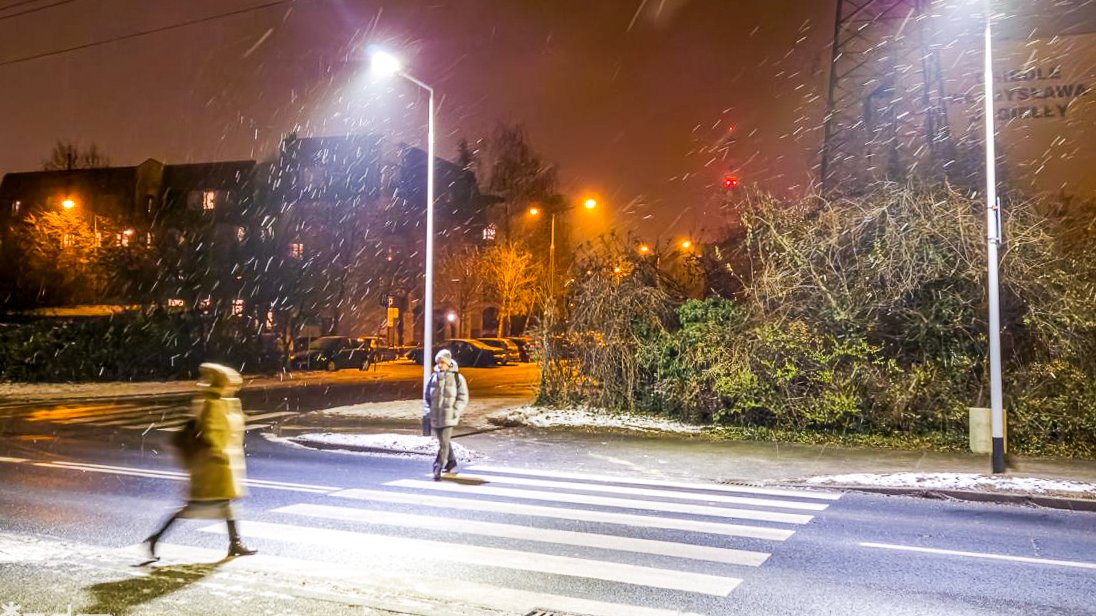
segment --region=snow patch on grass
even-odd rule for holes
[[[952,490],[985,491],[1090,498],[1096,498],[1096,484],[1061,480],[1052,480],[1028,477],[994,476],[969,473],[906,473],[872,474],[868,473],[820,476],[807,479],[806,483],[813,485],[852,485],[886,487]]]
[[[615,429],[646,432],[656,432],[678,434],[699,434],[705,431],[704,427],[687,424],[679,421],[655,417],[580,408],[561,409],[527,406],[514,409],[492,419],[493,423],[511,426],[524,426],[540,428],[586,428]]]

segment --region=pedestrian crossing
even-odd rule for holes
[[[165,432],[176,432],[190,419],[192,412],[188,401],[176,401],[168,403],[124,402],[96,402],[29,404],[11,405],[0,409],[0,418],[67,426],[93,426],[135,431],[146,433],[154,431]],[[268,412],[260,410],[247,410],[246,414],[245,431],[269,428],[279,421],[300,413],[288,411]]]
[[[462,601],[521,616],[535,611],[602,616],[724,613],[735,590],[766,564],[780,547],[842,496],[832,492],[677,482],[487,466],[479,466],[437,482],[426,479],[393,479],[373,488],[332,489],[324,494],[250,515],[241,524],[246,539],[260,546],[260,556],[289,554],[306,561],[314,555],[316,567],[342,561],[365,569],[362,580],[372,579],[374,568],[390,577],[413,580],[414,591],[440,597],[460,595]],[[197,529],[204,535],[225,535],[224,524],[212,523]],[[301,572],[313,568],[302,563]]]

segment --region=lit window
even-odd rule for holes
[[[239,226],[236,230],[236,237],[239,242],[243,242],[246,237],[246,231],[245,227]]]
[[[167,300],[167,306],[174,308],[181,308],[185,306],[184,300],[176,298],[172,298]]]
[[[63,248],[68,248],[72,247],[75,243],[75,235],[71,233],[66,233],[62,236],[62,240],[61,244]]]
[[[232,303],[232,316],[243,316],[245,307],[245,303],[243,299],[234,299]]]
[[[21,207],[21,201],[16,200],[11,203],[11,211],[13,215],[17,215],[20,211]]]
[[[486,226],[483,231],[483,239],[489,241],[494,241],[496,237],[497,232],[497,228],[495,224],[491,223]]]
[[[215,209],[217,199],[217,195],[216,191],[206,191],[202,193],[201,202],[202,210],[206,211],[210,211]]]
[[[304,244],[299,242],[289,243],[289,251],[288,253],[291,258],[298,259],[302,259],[304,256]]]

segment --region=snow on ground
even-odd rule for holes
[[[1032,477],[992,476],[970,473],[919,473],[906,472],[883,474],[853,474],[818,476],[807,479],[806,483],[814,485],[845,485],[946,490],[979,491],[1088,498],[1096,498],[1096,484],[1070,481],[1041,479]]]
[[[271,441],[286,442],[309,448],[330,449],[368,454],[401,454],[411,456],[423,456],[432,457],[436,455],[438,448],[437,441],[432,437],[392,433],[370,434],[328,433],[306,433],[288,437],[268,437]],[[463,465],[482,460],[487,456],[471,450],[454,441],[451,446],[458,461]]]
[[[578,408],[560,409],[526,406],[511,410],[497,421],[506,425],[518,425],[541,428],[552,428],[563,427],[631,430],[645,432],[659,432],[679,434],[698,434],[704,431],[703,427],[663,418],[622,413],[614,413]]]

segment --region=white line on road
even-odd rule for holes
[[[467,468],[471,471],[519,475],[532,475],[551,478],[596,481],[632,485],[721,492],[755,494],[773,496],[782,496],[837,501],[843,496],[839,493],[759,487],[701,483],[595,474],[502,467],[486,465],[477,465]]]
[[[523,504],[486,500],[477,500],[437,496],[426,494],[359,489],[347,489],[329,495],[336,497],[367,501],[395,503],[473,511],[478,511],[579,521],[624,525],[641,528],[664,529],[781,541],[791,538],[795,531],[782,529],[643,515]]]
[[[598,601],[496,586],[440,575],[409,574],[404,571],[383,571],[346,563],[333,563],[264,554],[223,562],[224,551],[174,544],[161,543],[159,551],[175,560],[218,563],[218,573],[224,569],[244,572],[255,571],[293,575],[296,582],[303,578],[309,579],[306,589],[337,582],[338,588],[359,591],[377,589],[400,600],[404,608],[409,598],[424,597],[453,604],[487,607],[506,613],[526,614],[538,608],[557,610],[594,616],[701,616],[695,613]],[[132,546],[121,549],[128,553],[140,552],[144,546]],[[333,593],[328,599],[337,599],[338,595]]]
[[[294,415],[300,415],[296,412],[271,412],[267,413],[254,415],[246,415],[245,419],[247,422],[251,422],[278,417]]]
[[[727,596],[740,583],[741,579],[603,561],[461,544],[450,544],[445,542],[262,522],[249,522],[246,526],[247,536],[312,545],[319,545],[354,550],[362,554],[384,553],[396,556],[417,555],[433,560],[439,560],[479,566],[498,567],[531,572],[594,579],[719,596]],[[222,523],[198,529],[202,532],[223,534],[227,531]]]
[[[924,553],[940,555],[999,560],[1027,563],[1088,569],[1096,569],[1096,563],[1046,559],[985,553],[968,552],[933,548],[862,542],[860,546],[865,547]]]
[[[796,524],[806,524],[814,517],[809,515],[675,503],[659,501],[628,499],[558,492],[547,492],[462,484],[448,481],[440,482],[409,480],[397,480],[384,484],[388,486],[425,490],[443,491],[467,494],[474,494],[543,501],[657,511],[674,513],[744,519]]]
[[[117,410],[100,413],[90,413],[83,416],[66,419],[53,420],[55,423],[66,424],[81,424],[98,422],[106,420],[114,420],[118,417],[126,417],[132,419],[142,418],[159,415],[176,415],[181,410],[170,407],[132,407],[121,410]]]
[[[190,477],[186,473],[175,471],[147,469],[58,461],[33,463],[35,466],[69,470],[75,470],[132,476],[176,480],[186,480]],[[257,479],[246,479],[245,484],[251,487],[255,487],[313,493],[326,493],[343,489],[338,487],[273,481]]]
[[[444,532],[451,532],[528,541],[657,555],[755,567],[760,566],[769,557],[769,553],[706,546],[687,543],[645,539],[489,522],[466,519],[454,520],[450,517],[438,517],[356,508],[306,504],[298,504],[275,509],[272,512],[377,525],[404,527]]]
[[[6,457],[0,456],[0,462],[17,463],[23,463],[28,461],[27,459],[14,457]]]
[[[774,499],[719,495],[645,488],[575,482],[545,480],[530,478],[496,475],[481,475],[461,474],[462,481],[481,482],[485,484],[506,484],[551,489],[597,492],[612,494],[644,497],[669,498],[676,500],[709,502],[812,511],[823,511],[830,505],[821,503],[791,501]]]

